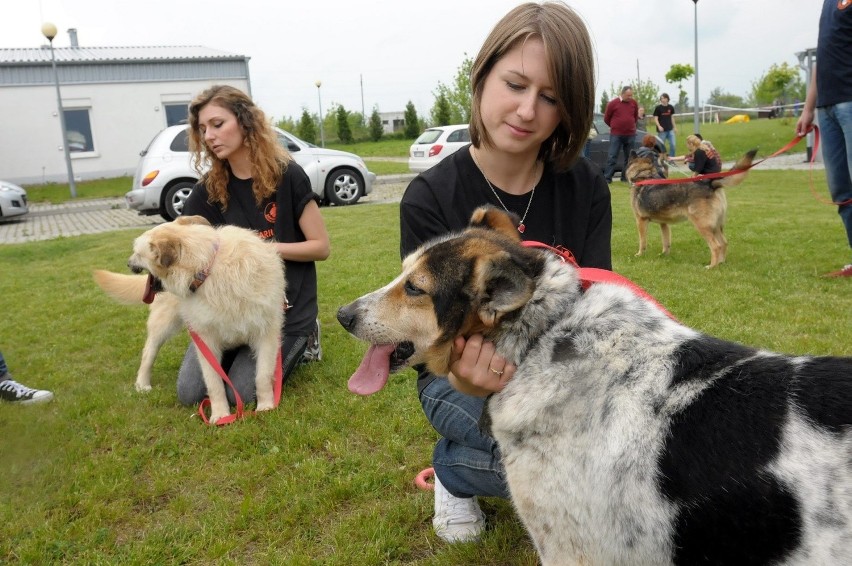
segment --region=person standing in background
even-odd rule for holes
[[[676,135],[677,131],[674,119],[675,109],[670,103],[670,99],[668,93],[662,93],[660,97],[660,104],[656,106],[653,113],[657,134],[663,142],[664,148],[668,139],[668,153],[669,157],[674,157],[675,153]]]
[[[816,107],[820,110],[818,120],[827,182],[832,201],[837,204],[840,217],[845,228],[848,244],[852,250],[852,59],[849,55],[852,50],[852,0],[824,0],[819,25],[817,48],[817,62],[813,69],[805,103],[796,126],[796,135],[803,136],[813,128]],[[828,273],[827,277],[852,277],[852,259],[848,264],[836,271]]]
[[[611,183],[620,150],[624,155],[624,164],[629,158],[629,154],[633,146],[639,115],[638,105],[633,96],[633,90],[631,86],[624,86],[621,91],[621,95],[608,103],[604,115],[604,121],[610,128],[610,144],[607,163],[604,174],[607,183]],[[622,167],[621,176],[621,181],[626,182],[624,167]]]

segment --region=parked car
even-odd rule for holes
[[[143,151],[134,176],[132,188],[125,196],[126,206],[144,215],[159,214],[169,222],[180,215],[185,201],[199,177],[191,163],[191,157],[188,147],[188,134],[186,125],[169,126],[157,134]],[[321,148],[306,142],[287,132],[276,128],[280,142],[307,173],[314,191],[320,198],[322,204],[350,205],[371,192],[376,175],[368,170],[362,158],[352,153]]]
[[[413,172],[419,173],[425,171],[456,151],[470,143],[470,137],[467,123],[458,125],[440,126],[426,129],[415,141],[410,147],[409,154],[409,169]]]
[[[0,181],[0,221],[13,217],[20,216],[28,213],[28,206],[26,190],[19,186],[9,182],[4,181]]]
[[[597,164],[603,170],[605,170],[608,158],[608,154],[610,143],[610,128],[605,123],[603,119],[603,114],[594,114],[594,126],[597,131],[597,136],[590,141],[590,160]],[[644,136],[648,134],[646,131],[637,129],[634,142],[634,148],[640,147]],[[623,153],[620,153],[616,164],[615,171],[621,171],[624,165],[624,158]],[[656,142],[656,149],[661,153],[665,154],[665,147],[661,140],[655,134]]]

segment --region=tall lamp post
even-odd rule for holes
[[[699,80],[698,57],[698,38],[697,15],[697,6],[698,0],[692,0],[694,3],[694,46],[695,52],[694,56],[695,62],[695,79],[694,122],[694,133],[700,133],[699,124],[699,112],[698,108],[699,100]]]
[[[323,120],[321,99],[320,88],[322,84],[321,80],[316,80],[315,85],[318,90],[319,117],[320,125],[321,147],[324,147],[324,129]]]
[[[64,151],[70,192],[72,198],[76,198],[77,194],[68,142],[66,126],[60,91],[59,79],[52,42],[57,34],[57,29],[54,24],[47,22],[42,25],[41,31],[48,40],[50,45],[51,59],[54,74],[57,100],[57,104],[60,121],[62,137],[62,144]]]

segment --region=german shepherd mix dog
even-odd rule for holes
[[[635,185],[639,181],[664,178],[659,155],[654,152],[631,153],[625,174],[631,185],[631,201],[639,235],[639,249],[636,255],[641,256],[647,248],[647,229],[649,222],[660,223],[662,235],[662,254],[668,254],[671,246],[671,235],[670,224],[688,219],[708,244],[711,254],[710,264],[705,267],[712,268],[725,261],[727,244],[724,232],[727,204],[724,188],[741,184],[756,154],[756,150],[751,150],[738,161],[733,169],[738,170],[742,169],[744,173],[716,179],[672,184],[657,184]]]
[[[852,358],[780,355],[717,339],[677,323],[650,300],[619,284],[594,283],[584,292],[579,270],[547,251],[522,247],[510,217],[495,208],[477,209],[467,230],[428,242],[404,260],[402,274],[387,285],[339,309],[338,320],[354,336],[371,344],[365,360],[350,380],[349,388],[364,394],[381,390],[390,372],[415,363],[426,363],[435,374],[447,375],[453,337],[482,332],[517,369],[513,379],[487,402],[492,432],[500,446],[512,500],[545,565],[776,564],[852,564]]]
[[[185,325],[197,333],[219,360],[225,350],[245,344],[250,346],[257,360],[256,389],[258,411],[274,409],[273,382],[283,320],[283,300],[285,288],[284,265],[273,243],[262,241],[254,231],[232,226],[212,227],[202,216],[189,216],[156,226],[135,239],[128,266],[135,273],[147,271],[148,275],[128,275],[99,270],[94,273],[95,282],[108,294],[123,303],[136,304],[149,303],[148,334],[135,386],[138,391],[151,389],[151,367],[161,346]],[[204,380],[211,403],[211,424],[230,413],[223,380],[198,351]]]

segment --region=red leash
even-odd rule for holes
[[[772,154],[751,164],[743,169],[733,169],[728,171],[698,175],[692,177],[680,178],[658,179],[648,179],[636,182],[634,185],[639,186],[652,184],[657,185],[677,184],[721,178],[737,175],[743,173],[768,159],[778,156],[788,151],[797,145],[805,136],[800,136],[796,135],[784,146]],[[818,144],[818,132],[815,137],[815,145],[813,155],[815,155]]]
[[[221,418],[215,423],[218,427],[229,424],[248,415],[254,415],[256,411],[245,412],[243,402],[237,390],[233,385],[220,363],[206,344],[195,331],[189,330],[190,335],[195,344],[206,360],[216,371],[232,391],[236,402],[236,413]],[[282,357],[280,347],[277,352],[274,379],[274,407],[279,405],[283,384]],[[199,405],[198,412],[204,422],[210,424],[209,420],[205,412],[205,408],[211,405],[209,397],[205,397]]]

